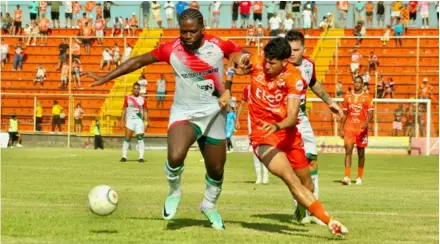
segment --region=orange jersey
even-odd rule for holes
[[[94,7],[96,3],[95,1],[87,1],[85,5],[85,11],[88,12],[92,12]]]
[[[95,29],[98,31],[103,30],[105,25],[105,20],[101,18],[99,18],[95,20]]]
[[[367,13],[368,12],[373,12],[374,7],[373,3],[366,3],[365,8]]]
[[[40,19],[40,23],[39,25],[40,31],[47,31],[49,27],[50,21],[46,18],[42,18]]]
[[[22,20],[22,11],[20,8],[19,10],[15,10],[14,13],[14,21],[17,22],[21,22]]]
[[[369,94],[364,93],[358,94],[353,93],[345,95],[343,103],[343,110],[347,112],[347,117],[346,124],[344,130],[355,131],[361,131],[361,125],[367,120],[368,116],[368,112],[374,110],[373,105],[373,101]]]
[[[129,21],[130,26],[137,26],[137,19],[134,15],[134,17],[131,17]]]
[[[287,117],[287,98],[293,98],[302,99],[306,93],[307,85],[303,79],[301,73],[297,69],[290,65],[287,66],[286,70],[281,73],[276,77],[271,79],[264,74],[264,62],[260,62],[253,66],[253,69],[251,73],[251,81],[249,93],[249,110],[251,121],[252,132],[257,132],[263,124],[262,122],[273,123],[279,123]]]
[[[263,10],[264,5],[262,1],[257,1],[253,3],[253,12],[259,14],[261,14]]]
[[[423,97],[429,97],[431,92],[432,92],[432,86],[429,84],[422,84],[420,87],[420,96]]]

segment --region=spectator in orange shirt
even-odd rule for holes
[[[78,20],[80,19],[80,12],[82,8],[81,4],[77,1],[73,1],[72,3],[73,15],[73,23],[75,24],[74,28],[79,28]]]
[[[87,14],[87,16],[88,18],[92,18],[93,16],[92,11],[93,13],[94,6],[95,8],[96,2],[94,1],[87,1],[85,5],[85,10]]]
[[[366,12],[366,22],[367,28],[372,28],[373,18],[373,14],[374,6],[372,1],[368,1],[365,6]]]
[[[106,19],[103,19],[101,14],[97,14],[97,16],[95,22],[95,28],[96,32],[97,40],[99,46],[103,45],[103,39],[102,37],[104,36],[105,20]]]
[[[264,5],[262,1],[257,1],[252,4],[253,10],[253,14],[254,26],[258,26],[259,23],[262,22],[262,13]]]
[[[41,16],[39,24],[41,39],[41,41],[40,45],[47,45],[47,41],[48,31],[50,23],[49,19],[47,19],[45,14],[43,13]]]
[[[23,13],[21,9],[20,10],[20,5],[16,5],[17,9],[14,12],[14,18],[12,35],[19,35],[21,34],[22,16]]]
[[[192,1],[189,3],[189,7],[192,8],[199,10],[199,6],[200,8],[198,1]]]
[[[90,49],[92,40],[91,37],[93,34],[93,28],[90,24],[89,26],[89,22],[85,22],[85,25],[81,31],[83,38],[83,43],[85,48],[86,54],[90,54]]]
[[[433,90],[431,85],[429,84],[428,83],[428,79],[426,76],[423,80],[423,84],[420,86],[419,91],[419,98],[422,99],[431,99],[432,97]]]
[[[129,21],[130,28],[129,35],[132,36],[136,36],[136,31],[138,27],[138,21],[135,13],[132,13],[132,16]]]
[[[400,10],[400,15],[402,22],[401,22],[402,24],[406,35],[408,35],[408,28],[410,17],[410,12],[409,8],[407,4],[405,4]]]

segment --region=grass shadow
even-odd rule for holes
[[[254,218],[259,218],[273,220],[278,221],[284,223],[291,224],[299,226],[303,226],[302,224],[298,223],[295,221],[293,221],[293,214],[256,214],[250,216]]]
[[[88,232],[96,234],[115,234],[119,232],[116,230],[91,230]]]

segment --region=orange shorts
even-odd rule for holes
[[[292,169],[300,169],[308,167],[309,163],[304,150],[301,135],[296,128],[287,132],[283,130],[277,132],[267,137],[262,138],[265,134],[265,132],[256,130],[252,131],[250,138],[251,144],[253,148],[255,155],[260,159],[258,152],[258,147],[264,145],[269,145],[275,147],[284,152],[289,160]]]
[[[367,129],[363,131],[348,130],[344,130],[344,143],[345,145],[350,144],[356,144],[358,148],[363,148],[367,147],[368,143],[368,131]]]

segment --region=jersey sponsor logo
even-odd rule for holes
[[[206,76],[214,73],[218,73],[219,72],[219,68],[215,68],[211,69],[197,72],[185,73],[181,74],[182,77],[186,79],[190,79],[195,77],[198,76]]]
[[[255,75],[255,79],[258,83],[263,84],[265,83],[263,81],[265,76],[263,72],[260,72],[256,77]]]
[[[280,90],[276,90],[275,93],[275,95],[268,94],[267,95],[265,91],[258,88],[257,87],[256,93],[256,97],[260,99],[263,99],[269,102],[269,106],[274,107],[278,106],[283,100],[285,98]]]
[[[304,90],[304,84],[302,80],[298,80],[296,83],[296,88],[299,92],[300,91]]]

